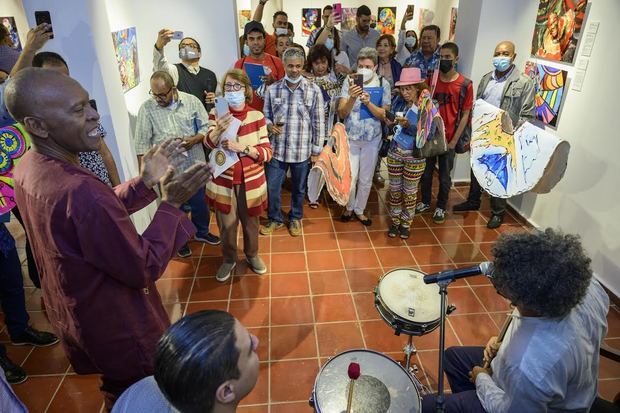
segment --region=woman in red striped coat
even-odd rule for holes
[[[263,114],[251,108],[248,104],[252,99],[252,90],[249,78],[244,72],[235,68],[226,73],[222,87],[224,96],[228,103],[230,113],[218,119],[213,109],[209,116],[210,127],[205,140],[205,145],[212,149],[219,147],[238,153],[240,160],[220,175],[209,182],[207,186],[206,194],[209,205],[215,208],[217,221],[222,241],[223,262],[216,275],[218,281],[223,282],[229,279],[236,264],[237,254],[237,229],[240,221],[242,225],[244,240],[244,252],[249,266],[256,274],[263,274],[268,270],[258,254],[259,215],[267,208],[267,188],[263,165],[272,158],[272,151]],[[228,128],[234,117],[242,122],[235,139],[220,141],[221,134]]]

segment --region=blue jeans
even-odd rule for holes
[[[191,220],[197,230],[196,235],[198,237],[204,237],[209,233],[210,217],[210,212],[205,197],[205,188],[203,187],[196,192],[188,201],[181,206],[181,210],[185,212],[191,212]]]
[[[445,372],[453,394],[447,394],[444,396],[445,404],[445,413],[486,413],[477,396],[475,384],[470,382],[468,374],[474,366],[481,366],[483,362],[483,347],[451,347],[446,350],[445,355]],[[431,413],[435,412],[435,395],[425,395],[422,400],[422,413]]]
[[[6,253],[0,252],[0,303],[5,316],[5,322],[8,332],[11,337],[15,337],[22,333],[28,325],[29,316],[26,310],[24,292],[23,279],[20,260],[19,261],[17,250],[14,248]],[[3,351],[0,351],[1,356]]]
[[[294,220],[301,220],[303,217],[303,207],[307,184],[307,180],[310,167],[308,160],[297,163],[288,163],[272,158],[270,162],[266,164],[265,169],[267,179],[268,193],[268,216],[269,220],[280,223],[284,222],[281,209],[281,189],[289,167],[291,171],[292,191],[291,209],[289,213],[289,221]]]

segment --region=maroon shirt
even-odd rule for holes
[[[59,335],[74,370],[80,374],[103,373],[104,378],[135,381],[152,373],[156,343],[170,323],[155,285],[173,255],[196,231],[183,212],[167,203],[162,203],[145,232],[140,236],[128,216],[156,200],[156,193],[145,186],[139,177],[111,189],[85,169],[41,154],[32,150],[25,154],[15,170],[15,193],[41,276],[43,293],[49,318],[55,332]]]

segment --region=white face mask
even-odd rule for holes
[[[275,30],[275,34],[276,36],[284,34],[285,35],[289,34],[288,33],[288,29],[286,28],[276,28]]]
[[[366,68],[359,68],[357,71],[358,74],[362,74],[364,83],[366,83],[370,81],[373,77],[374,75],[374,71],[370,69]]]
[[[332,50],[334,46],[334,42],[333,38],[327,38],[325,42],[325,47],[329,50],[331,51]]]
[[[199,51],[189,46],[185,46],[179,50],[179,58],[183,60],[190,60],[199,58]]]
[[[289,82],[294,84],[298,84],[301,81],[303,76],[301,75],[299,75],[296,79],[290,78],[288,74],[285,74],[285,80]]]
[[[416,43],[416,38],[412,36],[407,36],[405,39],[405,44],[406,46],[411,48],[415,47]]]

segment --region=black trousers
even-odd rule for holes
[[[438,164],[439,168],[439,190],[436,207],[445,210],[447,204],[452,183],[451,178],[451,172],[454,165],[455,153],[454,149],[450,149],[445,154],[426,159],[426,166],[420,182],[422,195],[422,202],[426,204],[430,205],[432,196],[432,187],[433,173],[435,169],[435,165]]]
[[[40,289],[41,287],[40,279],[39,275],[30,245],[27,234],[26,235],[26,245],[25,245],[27,261],[28,270],[28,274],[35,287]],[[25,226],[23,220],[19,211],[17,205],[12,211],[14,215],[20,223],[25,232]]]
[[[475,176],[472,170],[470,173],[470,188],[468,196],[468,202],[473,205],[480,206],[481,200],[482,189]],[[503,216],[505,213],[507,205],[507,198],[499,198],[491,196],[491,200],[490,201],[492,213],[494,215]]]
[[[5,253],[0,252],[0,304],[5,315],[5,323],[10,337],[15,337],[23,332],[28,325],[29,317],[26,310],[23,283],[23,276],[21,270],[21,265],[18,256],[17,251],[15,248]],[[0,348],[0,356],[4,352]]]

